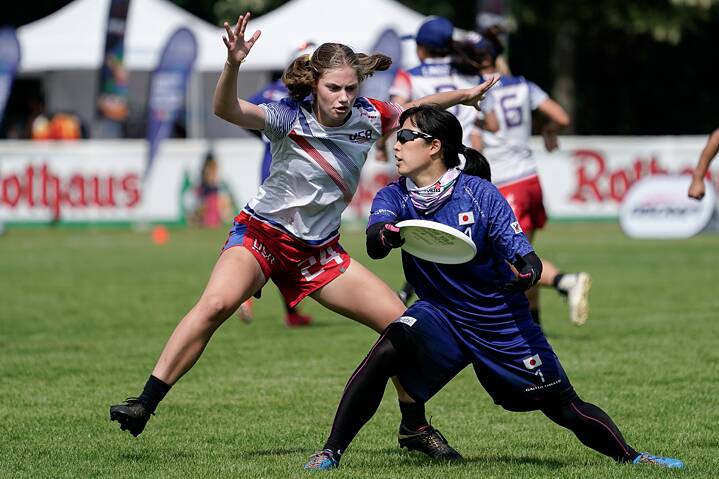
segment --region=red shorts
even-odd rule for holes
[[[544,226],[547,220],[547,216],[543,203],[543,199],[541,185],[537,176],[534,176],[499,187],[499,190],[507,200],[513,210],[516,217],[525,233],[540,229]]]
[[[243,211],[237,216],[222,251],[237,246],[243,246],[255,256],[266,278],[274,282],[290,307],[294,307],[305,297],[327,284],[346,271],[350,263],[350,257],[340,245],[338,236],[318,246],[310,245],[267,223]]]

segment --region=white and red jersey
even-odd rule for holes
[[[493,183],[501,186],[516,181],[537,175],[536,163],[528,144],[532,128],[532,111],[548,98],[548,94],[535,84],[521,77],[502,76],[500,80],[501,84],[493,87],[489,92],[492,102],[493,110],[496,114],[500,129],[494,133],[482,130],[483,153],[490,163]]]
[[[397,127],[402,108],[395,104],[358,96],[345,123],[337,128],[321,125],[313,114],[310,101],[298,102],[287,98],[277,103],[261,104],[266,116],[264,133],[271,142],[272,162],[269,176],[260,187],[257,195],[249,201],[245,209],[251,214],[286,231],[309,244],[320,244],[336,236],[340,227],[341,215],[350,202],[358,185],[361,169],[373,144],[379,137]]]
[[[462,75],[452,66],[450,56],[440,58],[427,58],[418,66],[408,70],[400,70],[397,74],[393,84],[389,91],[390,95],[400,97],[409,101],[440,92],[449,91],[477,86],[482,81],[479,76]],[[478,112],[473,106],[458,105],[447,109],[457,117],[463,127],[463,143],[467,146],[471,146],[470,137]]]

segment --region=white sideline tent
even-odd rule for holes
[[[318,44],[326,42],[336,42],[343,43],[358,51],[369,52],[379,35],[387,28],[393,28],[400,36],[415,33],[425,16],[393,0],[293,0],[249,23],[248,30],[249,36],[256,30],[261,30],[262,34],[248,58],[246,65],[248,69],[283,69],[286,65],[291,51],[304,41],[313,41]],[[413,66],[418,62],[414,49],[414,41],[405,42],[403,54],[406,60],[403,66]]]
[[[360,51],[368,51],[382,31],[392,27],[401,35],[415,33],[424,16],[392,0],[292,0],[281,7],[252,21],[249,26],[250,34],[259,28],[263,33],[243,68],[242,82],[238,91],[238,96],[248,96],[268,82],[271,71],[284,69],[291,51],[307,39],[315,42],[336,41],[347,44]],[[17,32],[21,48],[20,78],[42,78],[46,95],[46,107],[49,111],[68,110],[77,112],[87,125],[94,121],[98,73],[104,51],[105,33],[110,0],[76,0],[53,14],[19,28]],[[125,41],[125,63],[130,73],[130,123],[144,124],[150,72],[154,69],[166,41],[177,28],[184,26],[194,33],[198,43],[198,55],[190,84],[187,114],[188,136],[213,138],[238,136],[238,129],[214,117],[211,110],[211,100],[217,76],[223,67],[226,51],[221,39],[224,30],[200,19],[166,0],[130,0]],[[413,41],[405,42],[405,66],[416,63]]]

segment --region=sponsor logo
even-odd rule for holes
[[[372,129],[367,129],[360,131],[348,135],[350,141],[354,143],[365,143],[372,140]]]
[[[687,177],[666,175],[645,178],[636,183],[626,195],[620,209],[620,225],[628,236],[638,238],[688,238],[700,232],[708,224],[715,209],[716,199],[714,190],[710,184],[706,184],[706,196],[703,201],[696,201],[688,197],[686,192],[688,181]]]
[[[536,355],[531,356],[522,360],[524,364],[527,369],[532,370],[542,365],[542,363],[541,359],[538,354],[534,354]]]
[[[463,225],[472,224],[475,222],[474,216],[472,211],[468,211],[466,212],[462,212],[458,214],[458,219],[459,225]]]
[[[518,221],[515,221],[510,225],[515,234],[519,234],[523,232],[523,231]]]
[[[416,323],[417,319],[409,316],[401,316],[397,321],[401,323],[405,324],[411,327],[412,326]]]
[[[60,218],[62,209],[82,210],[92,208],[114,209],[119,208],[135,208],[141,201],[141,184],[139,176],[133,173],[120,175],[79,173],[60,176],[54,173],[46,163],[40,166],[30,165],[24,171],[0,174],[0,207],[12,210],[23,207],[38,209],[50,209],[54,218]]]

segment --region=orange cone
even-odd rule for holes
[[[166,244],[169,240],[169,232],[166,227],[162,226],[157,226],[152,229],[152,239],[153,243],[158,245],[162,245]]]

